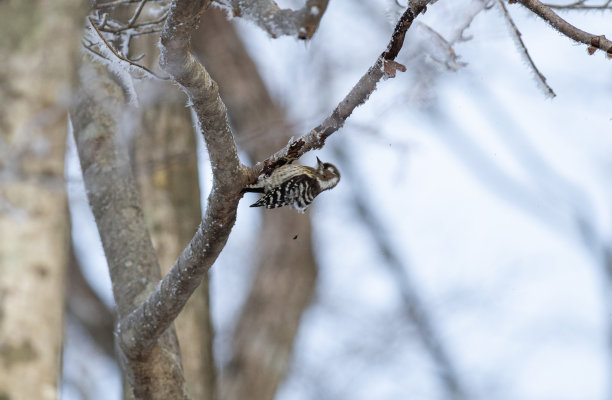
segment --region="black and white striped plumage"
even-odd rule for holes
[[[329,163],[323,163],[317,157],[317,168],[305,166],[288,164],[278,168],[269,176],[264,178],[260,178],[257,183],[247,186],[243,192],[256,192],[265,194],[257,202],[251,205],[251,207],[259,207],[264,206],[269,209],[289,205],[303,213],[308,207],[316,196],[323,191],[333,188],[339,182],[340,176],[337,168],[333,165]]]

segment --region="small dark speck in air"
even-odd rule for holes
[[[297,233],[293,238],[293,240],[296,240],[298,237]]]

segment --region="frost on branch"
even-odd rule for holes
[[[328,0],[307,0],[303,8],[298,10],[282,9],[272,0],[254,0],[250,1],[240,0],[222,0],[219,2],[231,11],[232,16],[246,19],[254,23],[267,32],[271,37],[276,38],[282,36],[294,36],[302,40],[310,40],[316,31],[328,5]]]
[[[115,56],[113,52],[98,35],[93,25],[90,25],[85,28],[84,41],[89,44],[85,48],[89,51],[91,55],[96,56],[97,61],[101,62],[117,79],[127,96],[129,103],[135,106],[138,106],[138,99],[133,79],[132,74],[142,74],[142,72],[135,67]]]
[[[521,34],[510,15],[507,9],[501,0],[498,0],[498,5],[507,24],[516,47],[523,60],[530,68],[533,73],[538,88],[543,92],[546,97],[552,98],[556,96],[555,92],[553,90],[548,84],[544,75],[539,70],[535,64],[528,51],[526,46],[521,37]]]
[[[612,41],[608,40],[604,35],[596,35],[585,31],[569,23],[553,11],[549,5],[543,3],[538,0],[514,0],[509,3],[519,3],[540,17],[560,33],[577,42],[586,44],[588,46],[587,50],[591,55],[598,49],[604,51],[608,58],[612,58]],[[610,2],[607,0],[602,9],[607,8]],[[582,1],[577,1],[574,5],[579,5],[585,3]]]
[[[137,3],[126,0],[98,5],[94,11],[87,18],[86,31],[83,41],[84,48],[112,71],[121,81],[124,88],[130,95],[130,100],[134,102],[132,77],[139,78],[152,77],[165,80],[168,79],[159,75],[149,68],[139,63],[146,55],[130,56],[133,39],[146,35],[159,34],[168,14],[168,5],[162,6],[146,0],[142,0]],[[111,8],[120,7],[127,10],[128,19],[125,23],[108,15],[111,15],[98,8],[109,4],[113,4]]]

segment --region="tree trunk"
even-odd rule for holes
[[[75,138],[89,202],[95,218],[109,268],[120,325],[117,330],[118,335],[129,335],[130,330],[122,324],[127,316],[134,312],[158,285],[161,278],[159,264],[144,219],[141,202],[129,162],[123,130],[129,125],[120,123],[126,108],[124,92],[107,70],[85,56],[81,65],[81,85],[79,89],[77,107],[71,112]],[[134,398],[147,400],[188,399],[174,326],[170,325],[153,342],[152,348],[137,354],[125,352],[125,340],[118,346],[120,363]],[[132,339],[128,344],[139,343],[138,339]]]
[[[67,128],[66,111],[74,75],[81,28],[81,17],[85,11],[80,1],[60,0],[55,2],[24,1],[20,2],[0,2],[0,56],[3,64],[0,73],[0,199],[0,399],[57,399],[63,324],[65,273],[69,255],[69,230],[63,168]]]

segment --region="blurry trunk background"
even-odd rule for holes
[[[64,179],[64,163],[67,128],[66,114],[76,70],[76,57],[82,31],[81,24],[85,3],[73,0],[60,0],[53,2],[30,1],[0,2],[0,57],[2,64],[0,71],[0,121],[0,399],[57,399],[63,329],[64,283],[69,256],[69,228]]]
[[[221,372],[219,383],[219,398],[225,400],[254,399],[262,400],[273,399],[290,366],[294,341],[299,327],[301,317],[311,300],[315,286],[317,270],[312,250],[309,214],[303,215],[291,209],[284,208],[273,210],[263,210],[262,229],[258,245],[257,264],[251,290],[236,326],[232,343],[232,359]],[[220,10],[211,7],[203,16],[199,31],[194,37],[194,50],[219,85],[222,98],[227,106],[232,125],[237,135],[237,142],[253,161],[263,160],[275,150],[285,145],[291,136],[296,136],[286,118],[284,111],[274,104],[255,66],[234,29]]]

